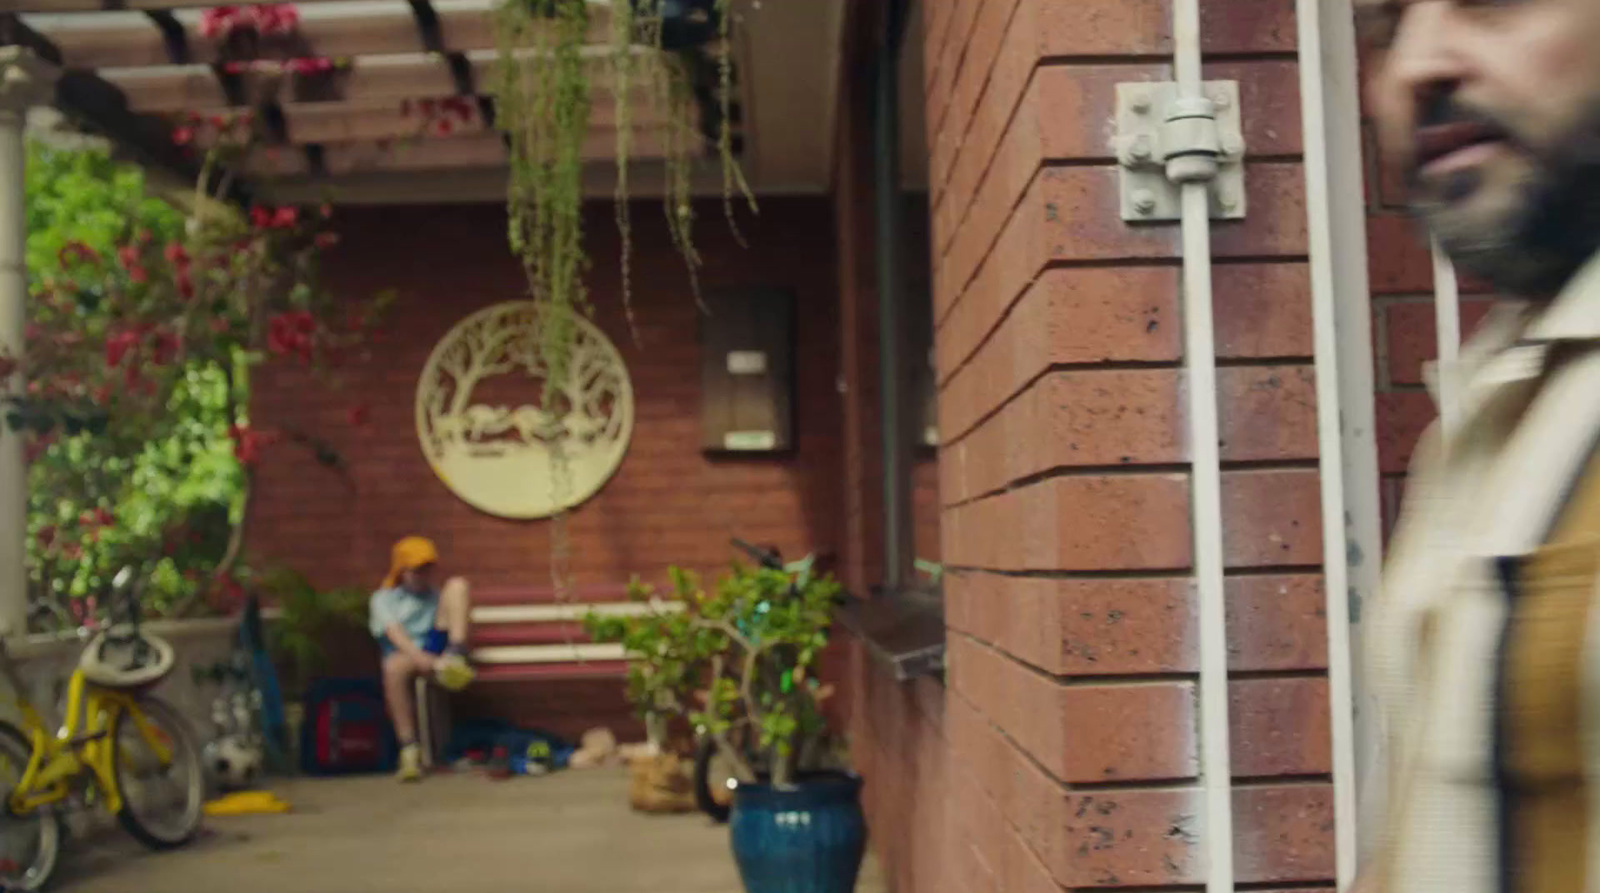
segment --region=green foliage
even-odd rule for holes
[[[30,296],[24,352],[0,351],[0,436],[23,436],[29,460],[30,597],[83,618],[95,610],[92,600],[119,567],[131,562],[147,570],[147,611],[184,611],[212,593],[235,597],[252,466],[273,442],[286,437],[325,454],[325,445],[302,432],[252,430],[248,416],[250,368],[273,357],[324,370],[355,357],[386,299],[355,303],[318,287],[321,252],[335,240],[323,227],[330,212],[256,206],[242,214],[206,192],[211,172],[237,166],[254,143],[250,120],[212,118],[204,168],[191,215],[149,194],[139,170],[113,162],[104,152],[29,144],[27,257]]]
[[[709,593],[692,573],[672,569],[672,598],[682,610],[659,610],[628,618],[589,616],[585,628],[596,641],[621,643],[630,652],[629,697],[644,714],[670,712],[686,716],[713,736],[745,781],[755,781],[759,766],[766,766],[774,784],[787,784],[827,732],[820,705],[830,692],[816,677],[817,662],[827,644],[834,597],[840,589],[830,577],[813,577],[807,563],[782,570],[736,566]],[[633,598],[648,602],[657,597],[653,589],[635,584]]]
[[[585,162],[596,77],[608,77],[615,108],[616,216],[621,238],[622,304],[632,327],[631,276],[632,231],[629,206],[630,160],[636,136],[634,106],[640,103],[665,120],[655,135],[666,164],[665,212],[669,232],[688,269],[691,286],[697,297],[700,259],[693,242],[692,163],[705,150],[689,56],[663,51],[662,0],[629,0],[598,6],[588,0],[500,0],[493,19],[498,54],[495,80],[496,124],[506,134],[510,169],[507,199],[510,247],[525,269],[531,297],[541,308],[539,352],[545,379],[544,402],[550,410],[569,374],[577,314],[590,311],[584,276],[591,262],[584,249],[583,212]],[[731,224],[732,194],[737,187],[756,206],[732,150],[732,0],[717,0],[721,39],[717,49],[721,119],[716,142],[724,170],[725,203]],[[551,566],[558,592],[564,588],[569,547],[562,512],[552,517]],[[609,47],[604,57],[589,56],[590,14],[604,7],[610,17]],[[553,502],[565,506],[569,487],[566,458],[558,441],[550,452]]]
[[[342,629],[361,628],[366,624],[369,594],[356,589],[318,590],[303,576],[289,569],[277,569],[252,578],[252,584],[281,610],[281,616],[272,628],[271,645],[280,658],[286,662],[291,671],[290,690],[301,693],[326,658],[325,645],[330,635]]]
[[[67,431],[38,451],[29,470],[28,553],[33,596],[62,603],[103,590],[122,562],[133,556],[145,557],[153,570],[144,593],[156,610],[188,595],[197,586],[195,566],[215,562],[227,545],[230,509],[242,489],[242,476],[230,438],[226,375],[211,362],[197,362],[166,371],[164,411],[110,421],[92,430]],[[69,246],[83,246],[98,255],[112,256],[131,233],[145,233],[163,245],[182,236],[185,217],[178,209],[146,193],[142,171],[111,160],[103,150],[63,150],[32,141],[28,144],[26,253],[33,296],[49,294]],[[96,351],[117,317],[109,304],[56,306],[37,300],[30,302],[30,334],[69,329]]]

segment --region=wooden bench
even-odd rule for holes
[[[469,656],[478,674],[476,685],[519,682],[625,679],[628,658],[622,645],[592,642],[583,629],[583,618],[591,612],[612,617],[638,616],[654,611],[682,610],[681,603],[668,600],[641,602],[629,600],[627,585],[605,584],[576,587],[559,601],[552,587],[493,587],[474,590]],[[436,765],[446,745],[450,726],[448,699],[439,687],[419,677],[417,693],[419,741],[430,765]]]

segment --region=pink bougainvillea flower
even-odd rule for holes
[[[124,331],[108,336],[105,342],[105,357],[106,365],[110,367],[116,367],[121,365],[123,361],[138,343],[141,336],[136,332],[130,331]]]
[[[273,218],[273,211],[265,206],[258,205],[251,208],[250,215],[250,221],[252,226],[259,229],[266,228],[271,225]]]
[[[135,246],[125,245],[119,248],[117,253],[119,261],[124,268],[130,270],[137,266],[140,258],[139,251]]]
[[[192,143],[195,136],[195,132],[193,128],[188,126],[182,126],[172,130],[172,140],[175,145],[183,146]]]
[[[339,236],[335,233],[328,232],[318,233],[314,240],[316,247],[320,249],[327,249],[336,245],[339,240]]]
[[[177,334],[167,331],[156,333],[153,344],[152,355],[152,362],[159,366],[169,365],[176,360],[181,346],[181,342]]]
[[[179,268],[187,267],[191,262],[191,258],[182,243],[172,242],[165,247],[163,254],[168,262]]]
[[[281,207],[277,209],[272,218],[271,225],[274,228],[290,228],[296,225],[299,213],[297,208],[291,207]]]
[[[236,6],[226,5],[211,8],[204,11],[201,16],[200,29],[202,36],[208,39],[215,39],[225,36],[239,20],[241,10]]]
[[[143,266],[135,265],[128,268],[128,274],[131,281],[142,284],[148,281],[148,272]]]
[[[187,268],[180,268],[177,272],[175,278],[175,282],[178,293],[185,300],[192,300],[195,295],[195,290],[193,281]]]

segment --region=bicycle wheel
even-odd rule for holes
[[[138,704],[151,732],[169,751],[170,759],[163,764],[129,711],[117,711],[110,728],[111,752],[115,780],[123,802],[117,819],[132,836],[151,849],[162,850],[183,846],[193,838],[200,827],[205,791],[204,775],[199,752],[183,718],[175,709],[155,698],[141,698]]]
[[[25,816],[14,815],[0,802],[0,893],[29,893],[43,889],[53,873],[58,861],[62,834],[60,816],[51,808],[43,808]],[[0,798],[8,799],[9,795],[20,782],[31,755],[31,744],[21,731],[9,723],[0,722]]]

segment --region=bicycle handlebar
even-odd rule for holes
[[[780,556],[773,551],[755,546],[737,537],[732,537],[731,541],[732,545],[744,552],[760,565],[771,570],[783,570],[784,566]]]

